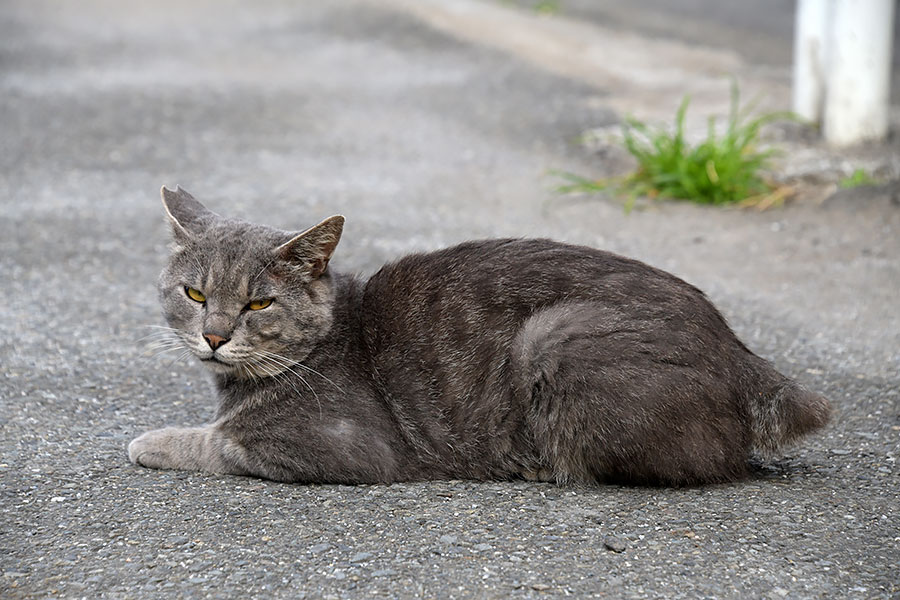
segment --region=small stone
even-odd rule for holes
[[[456,544],[458,539],[456,536],[450,535],[444,535],[440,536],[439,541],[444,544]]]
[[[359,552],[349,559],[351,563],[362,562],[367,560],[373,556],[371,552]]]
[[[396,575],[397,571],[387,568],[389,569],[380,569],[372,572],[372,576],[377,577],[387,576],[391,576]]]
[[[331,545],[327,543],[321,543],[312,546],[308,549],[310,553],[317,554],[324,552],[331,548]]]
[[[485,543],[480,543],[473,546],[474,550],[479,551],[487,551],[492,549],[492,545]]]
[[[627,546],[626,542],[622,539],[617,537],[606,537],[603,543],[606,548],[611,551],[619,553],[626,551]]]
[[[541,583],[535,583],[530,586],[533,590],[538,591],[546,591],[551,589],[551,586],[547,584]]]

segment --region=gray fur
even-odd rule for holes
[[[335,217],[299,234],[227,219],[211,213],[184,191],[163,189],[163,200],[173,228],[173,253],[159,280],[160,298],[173,336],[213,370],[220,406],[214,423],[196,428],[168,428],[144,434],[129,445],[129,459],[144,466],[251,475],[283,481],[351,483],[453,478],[541,480],[681,485],[732,480],[746,475],[748,454],[754,449],[769,453],[828,422],[828,401],[792,382],[747,349],[700,291],[672,275],[633,260],[594,249],[541,240],[486,240],[402,258],[364,281],[326,268],[342,233],[343,217]],[[271,306],[253,312],[249,301],[273,298]],[[206,295],[204,304],[188,298],[185,285]],[[214,350],[203,334],[229,340]]]

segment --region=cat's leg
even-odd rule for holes
[[[554,306],[535,314],[524,323],[512,347],[513,362],[517,367],[520,390],[528,411],[530,427],[541,463],[549,465],[556,480],[610,480],[633,483],[678,485],[731,480],[745,475],[750,432],[725,375],[711,357],[721,351],[711,342],[700,352],[682,351],[694,345],[695,332],[668,322],[639,319],[615,308],[588,303],[569,303]]]
[[[245,464],[243,449],[232,441],[213,424],[204,426],[184,428],[171,427],[150,431],[133,440],[128,447],[129,458],[133,463],[150,468],[165,469],[196,470],[217,473],[243,475],[247,474],[247,470],[240,465]]]

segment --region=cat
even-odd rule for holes
[[[599,250],[541,239],[495,239],[469,242],[439,251],[411,255],[385,266],[367,280],[335,272],[328,266],[343,231],[344,218],[336,215],[299,234],[220,217],[180,188],[162,188],[162,199],[174,236],[171,256],[158,281],[160,300],[173,337],[213,372],[219,404],[214,422],[205,426],[153,430],[133,440],[128,447],[130,461],[149,468],[198,470],[292,482],[355,484],[437,479],[527,480],[679,486],[732,481],[748,476],[752,453],[768,454],[829,422],[829,401],[791,381],[745,347],[701,291],[670,274],[637,261]]]

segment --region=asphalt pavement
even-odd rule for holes
[[[447,11],[465,5],[467,14],[451,18],[424,1],[415,9],[403,0],[152,2],[8,0],[0,6],[0,274],[5,296],[0,306],[0,598],[588,598],[895,598],[900,596],[900,200],[895,183],[808,196],[769,211],[722,210],[675,203],[651,203],[627,215],[615,198],[559,197],[550,170],[605,174],[628,163],[616,151],[583,145],[584,131],[616,126],[627,108],[678,105],[678,80],[718,86],[704,65],[734,64],[755,86],[783,99],[787,67],[774,58],[763,66],[692,42],[660,40],[644,31],[543,17],[498,3],[444,2]],[[348,218],[332,268],[367,273],[405,253],[491,236],[546,236],[620,252],[672,271],[705,290],[752,349],[834,402],[835,422],[740,483],[685,489],[566,487],[530,482],[430,482],[384,486],[285,485],[256,479],[142,469],[127,462],[126,444],[151,427],[204,423],[214,412],[212,389],[202,366],[146,349],[147,326],[162,324],[154,286],[169,240],[158,191],[162,184],[183,186],[217,212],[299,230],[337,212]],[[803,181],[828,191],[852,161],[879,161],[889,179],[899,158],[896,142],[837,153],[788,130],[785,170],[802,159],[819,170]],[[660,89],[655,62],[631,82],[626,69],[592,79],[589,60],[560,67],[550,39],[602,44],[616,34],[622,62],[637,73],[642,60],[667,60],[680,71]],[[475,30],[467,19],[490,23],[508,10],[507,26]],[[724,93],[698,99],[698,111],[728,97]]]

